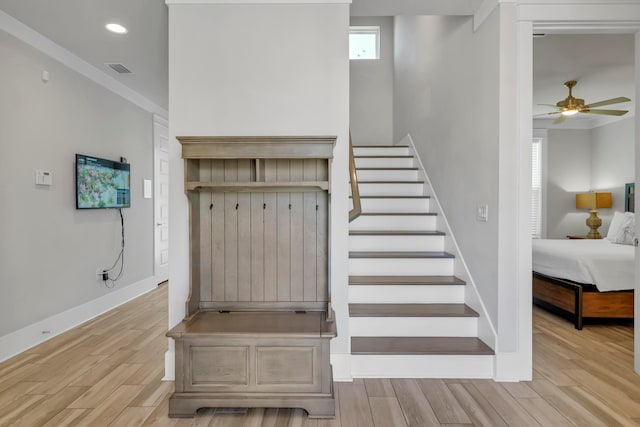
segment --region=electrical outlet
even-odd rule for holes
[[[104,281],[108,279],[108,273],[102,268],[98,268],[96,271],[96,280],[99,281]],[[106,274],[106,279],[105,277]]]
[[[476,220],[482,222],[487,222],[488,220],[488,205],[484,204],[486,205],[477,205],[476,212]]]

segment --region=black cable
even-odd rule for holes
[[[124,257],[125,241],[124,220],[121,207],[117,209],[119,213],[121,221],[121,250],[119,254],[111,268],[105,270],[106,273],[113,271],[119,261],[120,263],[120,268],[118,273],[116,277],[112,279],[108,279],[112,284],[112,288],[114,284],[115,286],[115,282],[120,279],[123,273],[124,267]]]

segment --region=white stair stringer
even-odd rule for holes
[[[353,147],[361,197],[362,214],[350,223],[349,252],[349,268],[350,282],[348,296],[350,306],[355,304],[353,313],[350,307],[351,369],[352,377],[388,378],[493,378],[494,358],[493,350],[478,338],[478,314],[465,305],[465,282],[454,277],[455,257],[445,252],[446,234],[437,229],[439,222],[432,206],[424,176],[416,167],[421,163],[411,155],[414,150],[411,145],[407,147]],[[446,311],[455,306],[473,311],[473,316]],[[422,308],[415,311],[415,305]]]

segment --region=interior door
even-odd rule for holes
[[[154,157],[154,273],[157,279],[158,283],[168,280],[169,270],[169,211],[168,207],[169,203],[169,171],[168,148],[168,124],[167,120],[154,114],[153,125]]]

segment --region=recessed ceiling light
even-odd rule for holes
[[[119,24],[115,23],[110,23],[105,25],[106,29],[107,29],[112,32],[118,34],[126,34],[128,31],[125,27]]]

